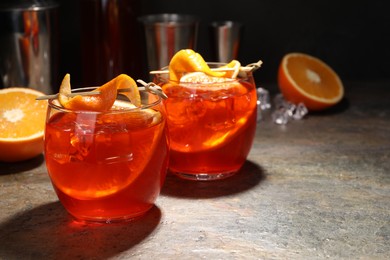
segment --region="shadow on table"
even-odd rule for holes
[[[239,193],[252,188],[260,183],[265,179],[265,172],[260,166],[249,161],[246,161],[240,171],[231,177],[222,180],[210,181],[194,181],[182,179],[172,174],[168,173],[164,186],[161,192],[162,195],[186,198],[211,198],[224,196]]]
[[[160,222],[161,216],[161,212],[159,208],[155,206],[145,215],[141,218],[128,222],[117,224],[88,224],[76,222],[71,218],[59,202],[55,202],[38,207],[20,214],[0,224],[0,258],[9,259],[106,259],[125,251],[133,247],[149,236],[156,228]]]
[[[0,174],[4,175],[18,173],[30,170],[35,168],[39,166],[43,163],[44,163],[44,158],[42,154],[38,156],[31,159],[19,162],[5,163],[7,162],[0,162]]]
[[[318,112],[313,111],[309,113],[311,113],[311,115],[322,116],[326,116],[343,113],[344,112],[349,109],[350,105],[350,101],[345,97],[343,97],[340,101],[340,102],[333,106],[329,108],[322,111],[316,111]]]

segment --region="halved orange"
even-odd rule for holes
[[[203,72],[209,76],[218,77],[223,77],[227,72],[216,71],[212,71],[201,55],[197,53],[191,49],[184,49],[177,52],[172,58],[169,64],[169,79],[175,81],[179,81],[181,77],[184,73],[193,72]]]
[[[37,101],[36,98],[45,94],[44,93],[29,88],[17,87],[0,89],[0,161],[13,162],[30,159],[37,156],[43,152],[43,135],[44,131],[47,105],[47,101]]]
[[[140,95],[137,84],[135,82],[129,75],[121,74],[115,78],[94,90],[101,93],[92,95],[77,95],[73,97],[68,96],[71,94],[70,75],[66,74],[61,84],[58,97],[60,104],[64,107],[68,109],[76,110],[99,111],[106,111],[110,109],[113,105],[116,99],[118,89],[126,89],[126,92],[120,93],[127,96],[132,103],[133,104],[138,107],[141,105],[141,100]]]
[[[343,98],[344,92],[344,87],[339,77],[334,70],[321,60],[315,57],[301,53],[289,53],[283,57],[279,67],[278,76],[278,81],[279,87],[285,99],[293,103],[297,104],[301,102],[311,111],[320,111],[335,105]]]

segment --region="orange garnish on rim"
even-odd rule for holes
[[[210,68],[201,55],[190,49],[184,49],[177,52],[172,58],[169,64],[169,79],[175,81],[179,81],[181,77],[184,73],[193,72],[203,72],[209,76],[216,77],[221,77],[225,76],[226,72],[220,71],[214,71],[210,69]]]
[[[241,67],[241,63],[240,62],[236,60],[232,60],[227,64],[221,67],[221,68],[225,68],[234,69],[232,70],[227,70],[225,75],[224,76],[224,77],[229,78],[233,78],[233,79],[237,78],[239,71]]]
[[[121,74],[115,78],[101,86],[92,91],[97,92],[99,94],[83,95],[77,95],[70,98],[71,90],[70,79],[70,75],[66,74],[62,82],[59,90],[59,94],[58,98],[61,105],[65,108],[75,110],[100,111],[106,111],[110,109],[113,105],[116,99],[117,95],[117,91],[120,89],[125,89],[127,91],[120,93],[128,97],[132,104],[138,107],[141,105],[141,100],[139,91],[137,85],[133,79],[129,75]]]

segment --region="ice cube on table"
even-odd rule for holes
[[[263,88],[260,87],[256,89],[257,93],[257,121],[259,121],[263,118],[262,111],[266,110],[271,108],[270,96],[269,91]]]
[[[303,119],[304,116],[308,113],[308,109],[306,107],[302,102],[297,105],[285,100],[282,94],[277,94],[274,99],[275,109],[275,110],[272,115],[273,121],[274,123],[279,124],[287,124],[290,118],[291,119],[298,120]]]
[[[277,108],[272,114],[272,118],[274,123],[281,125],[284,125],[288,123],[290,117],[288,111],[283,107],[279,107],[281,108]]]
[[[299,103],[296,107],[295,111],[292,117],[296,120],[300,120],[301,119],[308,113],[308,109],[306,107],[303,103]]]
[[[275,95],[274,100],[273,98],[274,106],[276,109],[280,107],[284,107],[285,103],[285,101],[283,95],[279,93],[280,94]]]
[[[271,107],[271,105],[269,91],[263,88],[259,87],[258,89],[257,87],[257,104],[260,108],[262,110],[270,109]]]

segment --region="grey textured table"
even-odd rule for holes
[[[339,258],[388,259],[390,250],[390,82],[350,83],[346,85],[346,97],[340,105],[325,113],[311,114],[303,120],[291,122],[285,126],[273,125],[268,112],[258,126],[255,141],[247,162],[237,176],[218,182],[191,182],[168,176],[161,195],[153,209],[144,217],[134,222],[116,225],[85,225],[75,224],[59,203],[49,181],[42,156],[23,163],[10,164],[0,163],[0,259],[154,259],[306,259]]]

